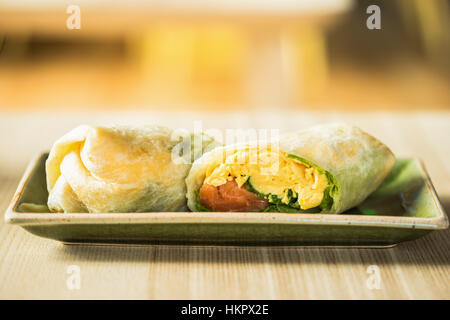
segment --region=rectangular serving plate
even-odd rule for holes
[[[27,212],[27,203],[46,205],[48,195],[45,180],[45,163],[48,153],[43,153],[35,156],[30,163],[6,212],[5,218],[8,223],[18,225],[35,235],[68,243],[101,244],[205,244],[238,245],[291,245],[314,246],[392,246],[398,243],[419,238],[434,230],[444,229],[448,228],[448,218],[441,205],[427,173],[419,160],[412,158],[398,159],[391,173],[374,193],[360,205],[342,214],[243,213],[193,212],[103,213],[98,214],[86,213],[41,213]]]

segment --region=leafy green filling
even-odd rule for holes
[[[328,185],[324,191],[323,195],[323,199],[320,205],[316,207],[305,210],[301,209],[299,204],[297,195],[292,190],[288,190],[287,197],[289,201],[287,204],[282,202],[282,199],[272,194],[263,194],[256,190],[251,184],[249,178],[244,185],[247,190],[252,192],[259,196],[268,200],[270,205],[262,212],[271,212],[316,213],[321,211],[330,209],[333,204],[333,199],[336,194],[338,189],[337,184],[333,176],[328,172],[307,160],[292,154],[288,154],[287,157],[306,164],[317,169],[320,174],[325,174],[328,181]]]
[[[281,199],[277,195],[269,194],[263,194],[259,192],[252,186],[250,182],[250,177],[243,186],[248,190],[252,192],[259,196],[268,200],[269,204],[264,210],[261,210],[261,212],[272,212],[295,213],[317,213],[321,211],[319,206],[314,208],[306,209],[308,210],[301,209],[298,203],[298,198],[292,190],[288,190],[287,196],[289,201],[288,204],[283,203]]]
[[[328,187],[324,190],[323,199],[319,206],[322,210],[326,210],[331,208],[333,204],[333,199],[337,193],[338,189],[337,183],[333,176],[327,171],[318,166],[304,158],[292,154],[288,154],[287,157],[298,161],[306,164],[318,170],[319,174],[325,174],[328,181]]]
[[[328,185],[324,191],[323,195],[323,199],[319,207],[323,210],[328,210],[332,207],[333,203],[334,200],[333,200],[337,193],[338,189],[336,181],[332,175],[328,172],[324,171],[328,181]],[[320,170],[322,169],[317,169]]]
[[[196,201],[196,210],[200,212],[211,212],[211,210],[200,203],[200,198],[199,193],[200,189],[199,189],[195,191]]]
[[[318,207],[305,210],[301,209],[297,209],[287,205],[283,204],[271,204],[265,209],[260,212],[276,212],[281,213],[279,212],[286,213],[318,213],[321,211],[317,209]]]

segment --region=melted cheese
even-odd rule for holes
[[[285,204],[289,203],[288,193],[289,189],[297,195],[300,208],[305,210],[319,206],[323,198],[323,192],[328,185],[328,181],[325,175],[320,173],[317,169],[294,159],[288,158],[286,153],[269,149],[270,147],[261,148],[261,149],[251,148],[236,151],[226,155],[224,162],[218,165],[213,165],[207,168],[204,183],[215,186],[219,186],[224,184],[228,181],[235,180],[240,187],[250,178],[250,182],[254,189],[263,194],[269,194],[276,195]]]

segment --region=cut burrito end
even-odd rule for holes
[[[218,165],[214,164],[207,168],[203,184],[197,192],[197,211],[239,211],[246,212],[250,211],[279,212],[319,212],[325,209],[331,209],[334,191],[337,187],[331,174],[323,169],[300,157],[267,147],[259,148],[248,148],[229,153],[225,157],[224,162]]]

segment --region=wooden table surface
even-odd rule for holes
[[[450,231],[436,231],[421,239],[386,249],[366,249],[282,247],[150,246],[65,246],[60,243],[31,235],[19,227],[7,225],[1,219],[0,224],[0,298],[39,299],[53,298],[62,299],[72,298],[199,299],[427,299],[450,297]],[[9,203],[27,162],[35,152],[50,148],[53,140],[76,125],[82,123],[99,123],[116,121],[134,123],[155,123],[192,128],[194,120],[203,120],[203,128],[278,128],[282,131],[300,128],[320,122],[343,120],[357,125],[381,139],[399,156],[416,156],[424,160],[445,209],[450,210],[450,112],[354,113],[322,113],[291,111],[271,113],[265,111],[258,113],[195,114],[191,113],[100,113],[94,114],[68,113],[0,113],[0,211],[4,211]],[[81,283],[79,289],[70,290],[66,284],[68,267],[74,265],[79,266]],[[375,275],[367,272],[374,269],[379,271],[380,287],[376,289],[367,285],[368,279]]]

